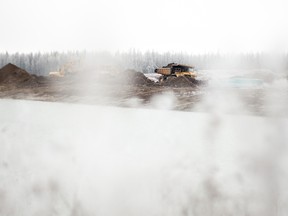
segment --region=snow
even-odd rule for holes
[[[145,74],[144,74],[147,78],[156,83],[160,81],[159,80],[162,75],[161,74],[153,73],[147,73]]]
[[[105,216],[174,215],[277,215],[287,215],[288,210],[285,204],[288,195],[286,186],[287,178],[287,155],[288,122],[286,118],[267,118],[250,116],[184,112],[83,105],[10,100],[0,100],[0,215],[21,215],[25,216],[36,215],[100,215]]]

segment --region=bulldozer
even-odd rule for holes
[[[174,63],[171,63],[166,66],[164,66],[161,68],[159,68],[155,69],[155,73],[157,73],[163,75],[164,78],[166,78],[169,76],[174,76],[178,77],[183,76],[188,76],[194,78],[196,77],[196,72],[194,66],[187,65]]]
[[[80,64],[76,61],[70,61],[60,67],[58,71],[49,72],[49,76],[52,77],[63,77],[68,74],[70,75],[76,73],[77,71],[77,65],[78,65]]]

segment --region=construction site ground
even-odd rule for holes
[[[287,103],[282,104],[278,102],[286,101],[287,95],[285,80],[283,88],[274,88],[272,84],[250,85],[238,88],[224,85],[228,84],[221,80],[221,87],[213,87],[211,83],[188,77],[169,77],[160,83],[156,83],[147,78],[143,73],[132,71],[125,71],[114,73],[89,73],[84,71],[80,74],[68,75],[64,77],[41,77],[30,74],[24,70],[12,64],[9,64],[0,69],[0,98],[10,99],[31,100],[53,102],[76,103],[141,108],[166,109],[184,111],[191,111],[236,114],[263,115],[282,115],[287,116]]]
[[[72,83],[64,78],[60,80],[50,80],[48,79],[36,87],[21,87],[21,88],[13,86],[0,86],[0,98],[22,99],[33,100],[59,102],[84,103],[89,104],[111,105],[129,107],[148,107],[162,106],[159,104],[157,105],[153,103],[155,97],[164,95],[176,97],[177,102],[170,108],[178,110],[190,110],[193,106],[193,104],[200,100],[201,95],[199,87],[192,88],[190,87],[181,87],[175,88],[160,86],[137,86],[129,85],[113,86],[113,88],[106,84],[80,84]]]
[[[75,75],[68,75],[64,77],[40,77],[31,75],[24,70],[14,65],[10,64],[3,67],[0,71],[0,98],[20,99],[57,102],[78,103],[106,105],[130,107],[165,108],[180,110],[191,110],[194,104],[200,100],[201,96],[201,90],[202,86],[199,81],[185,77],[178,78],[174,77],[169,78],[164,82],[160,84],[150,80],[141,73],[134,71],[126,71],[115,75],[99,74],[94,75],[82,73],[81,76]],[[160,96],[165,96],[169,97],[170,102],[163,101]]]

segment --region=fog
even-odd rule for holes
[[[270,109],[275,113],[269,117],[246,116],[240,99],[231,92],[221,94],[214,90],[199,106],[198,112],[187,112],[169,111],[176,99],[171,93],[156,97],[151,109],[120,108],[103,106],[5,100],[0,100],[0,144],[0,215],[122,215],[251,215],[287,215],[287,160],[287,118],[279,118],[276,114],[280,112],[277,108],[287,106],[281,97],[277,99],[273,93],[267,100],[278,103]],[[204,107],[209,108],[204,113]],[[284,86],[287,90],[287,82]],[[271,84],[270,89],[275,88]]]
[[[288,133],[287,110],[288,106],[287,97],[288,85],[285,68],[280,65],[278,69],[238,69],[198,70],[198,78],[207,82],[201,88],[188,91],[187,94],[202,94],[201,99],[187,112],[174,111],[180,99],[173,89],[153,96],[148,105],[143,106],[140,98],[134,97],[127,100],[127,108],[98,105],[105,104],[111,95],[125,87],[125,75],[114,72],[113,80],[102,67],[97,66],[102,60],[98,58],[99,62],[88,59],[81,65],[83,72],[76,80],[81,87],[77,93],[79,97],[73,104],[0,99],[0,215],[18,216],[45,215],[89,216],[94,215],[148,215],[219,216],[259,216],[286,216],[288,212],[286,203],[288,196],[286,183],[288,178],[287,167],[287,147]],[[84,105],[87,99],[98,100],[96,105]],[[225,68],[225,62],[218,62],[217,68]]]

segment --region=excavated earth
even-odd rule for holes
[[[132,70],[128,70],[120,72],[114,74],[110,73],[90,73],[86,72],[76,75],[68,75],[64,77],[41,77],[33,75],[15,65],[9,63],[0,69],[0,98],[24,99],[33,100],[66,102],[96,104],[111,105],[129,107],[151,107],[156,97],[163,95],[173,95],[175,103],[172,108],[178,110],[189,110],[201,99],[201,87],[203,83],[192,78],[186,77],[169,77],[160,83],[156,83],[147,78],[143,73]]]
[[[37,78],[35,75],[31,75],[26,71],[10,63],[1,68],[0,71],[0,84],[3,86],[7,85],[6,86],[25,87],[32,87],[39,86],[39,83],[37,82]]]

